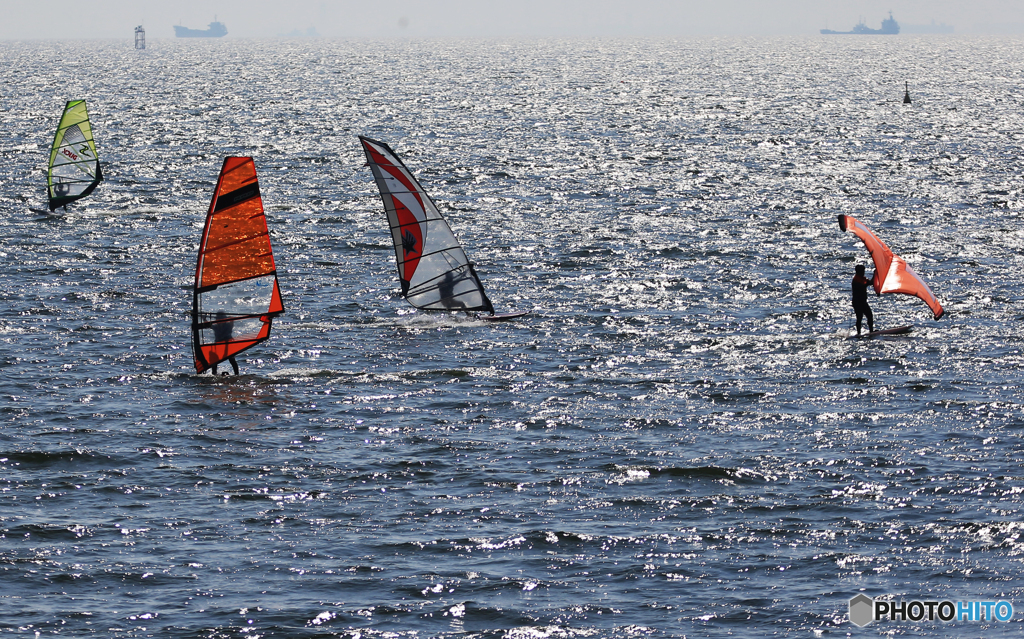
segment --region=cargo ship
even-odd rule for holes
[[[227,34],[227,30],[224,24],[215,20],[209,24],[207,30],[192,29],[175,24],[174,28],[176,37],[182,38],[187,37],[221,37]]]
[[[894,35],[899,33],[900,29],[898,23],[893,19],[891,11],[889,17],[882,21],[881,29],[871,29],[864,24],[863,20],[859,23],[850,31],[846,32],[842,32],[826,29],[820,29],[820,34],[867,34]]]

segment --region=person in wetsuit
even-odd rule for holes
[[[224,311],[218,311],[216,317],[217,323],[213,323],[214,338],[215,342],[227,342],[231,338],[233,330],[233,322],[225,321],[220,321],[228,317]],[[230,356],[228,360],[231,365],[234,372],[235,376],[239,376],[239,368],[234,356]],[[215,362],[212,367],[213,376],[217,376],[217,365]]]
[[[440,300],[443,306],[449,310],[464,309],[467,305],[462,301],[455,298],[455,285],[460,281],[466,277],[462,273],[457,279],[452,271],[448,271],[438,286]]]
[[[867,289],[871,282],[865,276],[865,265],[857,265],[855,269],[856,273],[852,281],[852,304],[856,314],[856,321],[857,335],[861,335],[862,321],[866,315],[868,326],[868,333],[873,332],[873,315],[867,299]]]

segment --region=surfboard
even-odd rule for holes
[[[850,336],[851,339],[862,338],[870,338],[879,336],[896,335],[901,335],[910,333],[914,329],[912,325],[898,327],[889,329],[873,331],[859,335],[854,334]]]
[[[505,321],[525,316],[530,312],[528,311],[516,311],[518,312],[513,312],[490,315],[477,315],[476,318],[487,321]]]

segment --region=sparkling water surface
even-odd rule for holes
[[[543,637],[818,636],[851,632],[941,636],[1018,636],[1024,614],[1021,319],[1024,40],[1018,38],[814,37],[785,39],[601,40],[153,40],[140,52],[127,41],[0,42],[0,152],[0,631],[13,637]],[[269,341],[244,353],[240,378],[193,374],[188,317],[197,246],[217,173],[226,154],[255,157],[286,307]],[[383,210],[356,135],[389,142],[431,193],[470,255],[498,311],[530,310],[510,324],[413,311],[400,297]],[[927,280],[948,311],[939,322],[914,298],[871,298],[878,326],[916,325],[908,337],[850,340],[849,279],[868,254],[835,220],[839,213],[862,219]],[[65,100],[87,98],[107,181],[64,214],[43,216],[46,155]],[[860,631],[847,620],[847,601],[858,593],[907,599],[1008,600],[1018,609],[1011,623],[880,622]],[[914,104],[901,104],[906,81]]]

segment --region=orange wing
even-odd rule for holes
[[[894,254],[865,224],[850,216],[838,215],[839,223],[842,230],[852,232],[862,240],[873,260],[875,267],[873,286],[877,294],[896,293],[911,295],[921,299],[931,308],[935,321],[944,316],[944,310],[934,294],[927,285],[902,258]]]

